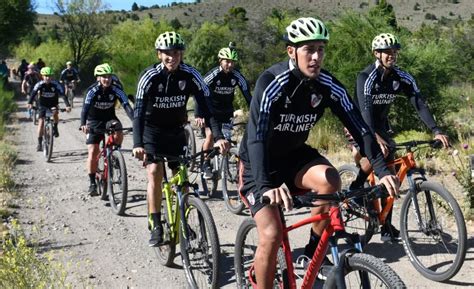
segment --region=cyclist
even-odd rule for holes
[[[220,119],[218,120],[224,123],[230,123],[233,116],[234,108],[233,104],[235,87],[238,85],[248,105],[250,104],[251,98],[250,88],[246,79],[235,67],[235,65],[238,60],[238,55],[236,49],[225,47],[218,51],[219,66],[212,69],[204,76],[204,80],[209,87],[211,94],[212,103],[214,110],[214,117]],[[205,132],[206,138],[203,144],[203,151],[211,148],[213,144],[213,135],[209,126],[209,120],[200,119],[196,119],[197,123],[206,127]],[[212,171],[209,158],[203,163],[204,177],[207,179],[212,178]]]
[[[120,87],[113,83],[112,77],[115,73],[109,64],[105,63],[95,67],[94,72],[94,76],[98,78],[98,81],[89,87],[86,94],[81,114],[81,130],[87,134],[86,142],[88,149],[87,169],[90,182],[88,193],[92,196],[98,196],[97,185],[95,181],[95,177],[97,169],[97,157],[100,152],[99,145],[104,136],[103,132],[98,134],[97,130],[102,130],[112,127],[120,129],[122,126],[115,113],[115,103],[117,99],[120,101],[128,116],[132,121],[133,115],[133,111],[124,92]],[[121,130],[114,133],[114,140],[116,144],[120,146],[123,140],[123,134]]]
[[[448,138],[437,125],[425,102],[413,77],[407,72],[396,66],[398,54],[401,47],[399,39],[391,33],[383,33],[376,36],[372,42],[372,51],[376,59],[374,63],[371,64],[358,74],[356,86],[356,104],[359,108],[365,121],[375,133],[377,141],[387,161],[394,160],[394,149],[395,143],[392,139],[388,116],[389,110],[397,95],[405,95],[412,104],[420,117],[427,127],[433,132],[435,139],[439,139],[445,148],[449,147],[449,142]],[[367,177],[371,170],[371,166],[367,159],[362,157],[355,143],[353,146],[353,154],[357,164],[361,167],[360,172],[356,179],[351,186],[353,188],[362,187]],[[382,241],[395,241],[400,240],[399,231],[391,225],[391,211],[387,217],[388,222],[381,229],[381,237]]]
[[[42,59],[43,58],[38,58],[38,60],[36,64],[37,69],[40,70],[47,65],[45,63]]]
[[[36,99],[38,107],[38,140],[37,151],[42,151],[42,142],[44,119],[45,118],[47,109],[53,110],[53,118],[54,122],[53,127],[55,137],[59,137],[58,126],[59,117],[58,114],[58,99],[60,95],[62,96],[66,106],[66,111],[70,113],[71,107],[65,95],[62,87],[53,77],[54,73],[51,67],[43,67],[40,72],[43,79],[36,84],[30,93],[30,96],[28,102],[28,109],[32,109],[32,102]]]
[[[278,248],[281,243],[282,229],[277,204],[282,204],[287,211],[293,208],[290,192],[307,191],[311,190],[319,194],[333,194],[340,189],[341,183],[338,173],[331,163],[316,150],[305,143],[312,128],[322,116],[325,109],[329,108],[352,133],[364,152],[373,163],[378,176],[392,196],[398,192],[398,178],[392,175],[386,166],[381,152],[374,137],[351,100],[342,84],[327,71],[322,69],[326,45],[329,39],[329,33],[322,21],[314,18],[300,18],[290,23],[284,36],[286,43],[289,60],[273,65],[259,76],[251,103],[249,121],[241,144],[240,153],[243,167],[241,192],[256,222],[258,234],[258,245],[254,261],[257,284],[259,288],[272,288]],[[322,222],[314,223],[310,232],[310,238],[303,254],[311,258],[319,241],[321,232],[326,224]],[[328,204],[320,203],[322,206],[313,209],[312,214],[322,213],[329,209]],[[270,205],[261,204],[261,196],[269,197]],[[331,262],[326,258],[325,263]]]
[[[17,72],[20,76],[20,80],[23,81],[25,74],[28,69],[28,61],[27,63],[26,59],[22,59],[20,64],[18,68],[17,67]]]
[[[71,61],[67,61],[66,64],[66,68],[62,70],[61,74],[60,75],[60,82],[64,85],[65,89],[65,93],[67,96],[69,88],[73,90],[72,91],[73,95],[75,92],[75,85],[80,82],[79,74],[76,68],[73,67]]]
[[[28,69],[25,74],[24,78],[21,84],[21,90],[22,94],[28,95],[30,91],[35,85],[35,84],[41,80],[41,76],[39,72],[35,69],[35,65],[31,63],[31,64],[28,65]]]
[[[5,87],[6,87],[8,83],[8,79],[10,75],[10,71],[7,65],[5,60],[2,60],[0,64],[0,81],[1,79]]]
[[[149,241],[149,246],[157,246],[163,242],[163,231],[161,221],[161,202],[162,194],[161,185],[164,167],[161,163],[153,158],[157,153],[176,156],[184,154],[183,149],[186,145],[185,131],[183,127],[187,119],[186,106],[188,99],[193,95],[198,104],[203,117],[207,117],[211,116],[207,103],[209,96],[209,90],[201,76],[196,69],[189,65],[183,63],[185,44],[179,33],[167,31],[159,35],[155,43],[156,55],[162,62],[151,65],[143,71],[139,79],[136,96],[133,126],[134,145],[133,154],[139,159],[145,161],[147,173],[148,226],[151,232],[151,237]],[[219,124],[210,117],[211,126],[216,139],[216,144],[223,152],[227,151],[229,144],[224,138],[219,128]],[[172,169],[177,169],[177,163],[170,162],[168,166]]]

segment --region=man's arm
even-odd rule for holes
[[[372,131],[375,131],[375,127],[373,115],[372,96],[370,92],[371,87],[366,86],[369,75],[363,72],[358,74],[356,85],[356,101],[358,102],[358,106],[363,119]]]
[[[247,103],[247,105],[250,105],[252,97],[251,93],[250,92],[250,88],[246,79],[239,71],[234,70],[235,73],[234,74],[236,77],[237,78],[239,87]]]

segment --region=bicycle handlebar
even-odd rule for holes
[[[421,145],[428,144],[430,147],[435,148],[440,148],[442,147],[442,143],[440,140],[436,139],[437,140],[428,140],[430,141],[418,140],[410,141],[397,144],[396,143],[395,149],[403,149],[412,148]]]
[[[113,127],[106,129],[98,129],[90,128],[90,127],[88,128],[90,133],[101,134],[113,134],[114,132],[121,131],[133,131],[133,129],[132,127],[124,128],[113,128]],[[81,127],[79,127],[79,130],[81,130]]]
[[[350,190],[345,190],[338,192],[334,194],[324,195],[319,195],[316,193],[311,191],[306,193],[302,195],[298,195],[292,196],[293,204],[293,208],[315,207],[320,205],[315,205],[314,202],[320,200],[332,201],[336,203],[340,203],[350,199],[361,197],[367,197],[370,199],[375,199],[388,197],[389,195],[384,185],[377,185],[372,187]],[[261,202],[264,204],[269,204],[271,199],[266,196],[261,196]]]
[[[208,158],[212,158],[217,155],[219,154],[219,148],[217,147],[213,147],[213,148],[205,150],[203,150],[193,155],[189,156],[177,156],[162,154],[156,154],[151,156],[153,160],[162,161],[176,161],[183,164],[188,164],[192,160],[197,158],[201,156],[201,155],[208,154],[207,156]]]

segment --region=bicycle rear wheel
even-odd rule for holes
[[[47,122],[44,128],[43,141],[43,153],[45,158],[47,162],[50,162],[51,160],[53,149],[54,137],[53,126],[52,122]]]
[[[225,204],[229,211],[235,214],[240,214],[244,208],[244,204],[241,199],[239,192],[239,158],[236,150],[233,148],[228,152],[230,153],[223,157],[222,162],[222,190]]]
[[[193,288],[218,288],[218,274],[220,251],[219,241],[215,224],[209,209],[201,199],[193,196],[188,196],[186,200],[186,214],[185,219],[180,223],[186,227],[181,227],[181,231],[180,246],[183,265],[189,285]]]
[[[175,202],[177,201],[175,196],[170,196],[170,200],[167,200],[165,195],[163,195],[161,206],[161,220],[163,227],[163,245],[157,247],[153,247],[158,259],[160,264],[164,266],[170,267],[173,263],[175,257],[177,238],[176,231],[173,235],[174,226],[171,222],[169,216],[170,212],[168,212],[167,202],[170,201],[170,207],[173,208],[175,207]],[[171,215],[176,214],[172,210]]]
[[[107,174],[106,170],[107,170],[105,159],[105,155],[101,152],[98,161],[98,165],[96,173],[96,180],[98,188],[98,191],[101,198],[101,200],[107,200],[107,185],[108,187],[107,180]]]
[[[184,126],[184,128],[187,144],[187,150],[189,155],[193,155],[196,154],[196,144],[194,132],[191,125],[189,123]],[[196,162],[195,158],[194,160],[193,158],[189,164],[189,170],[192,171],[195,169]]]
[[[431,280],[442,282],[448,280],[458,272],[464,262],[466,251],[467,236],[465,222],[459,206],[454,197],[441,185],[436,182],[425,181],[418,184],[415,196],[411,190],[406,197],[402,205],[400,221],[401,235],[406,253],[413,265],[422,275]]]
[[[236,275],[237,288],[251,289],[256,283],[255,275],[253,265],[258,243],[258,235],[254,219],[248,218],[243,221],[238,230],[235,243],[234,264]],[[289,288],[288,273],[286,262],[282,248],[279,248],[277,258],[277,268],[274,280],[273,288]]]
[[[114,212],[118,215],[123,215],[126,208],[128,191],[128,185],[127,172],[126,168],[125,161],[122,154],[119,150],[113,150],[110,159],[109,165],[110,169],[109,170],[110,174],[108,177],[108,182],[109,186],[108,189],[109,201]]]
[[[389,266],[379,259],[373,256],[363,253],[356,253],[351,255],[346,255],[344,267],[344,281],[348,289],[349,288],[406,288],[406,286],[399,276]],[[338,277],[334,268],[330,273],[325,283],[323,288],[328,289],[337,288],[336,283]]]

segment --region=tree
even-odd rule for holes
[[[99,14],[100,12],[105,10],[107,6],[103,4],[101,0],[56,0],[55,4],[58,11],[58,14],[65,25],[64,32],[72,53],[74,62],[79,65],[82,62],[89,57],[93,55],[95,44],[102,35],[108,20],[105,18],[105,14]]]
[[[33,24],[37,14],[34,12],[34,8],[30,0],[19,0],[15,1],[7,0],[0,0],[0,53],[6,53],[9,45],[17,43],[19,39],[33,29]]]
[[[136,2],[135,1],[132,5],[131,10],[134,11],[138,11],[139,9],[139,8]]]

